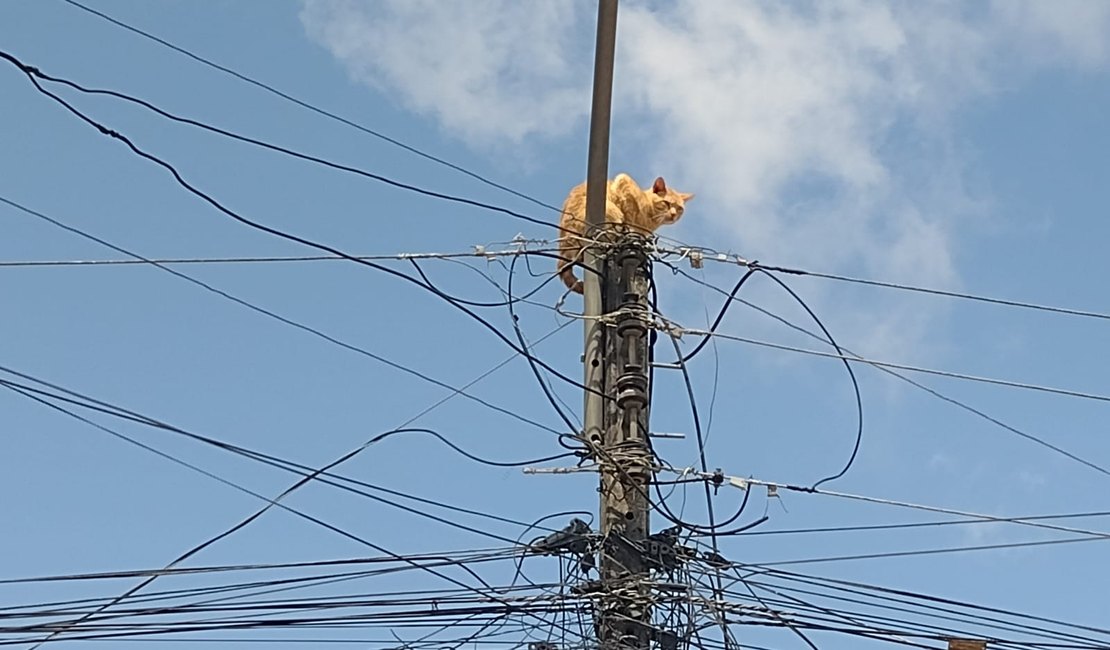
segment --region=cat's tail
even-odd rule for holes
[[[577,279],[573,271],[573,265],[570,263],[565,263],[558,273],[565,284],[571,291],[579,294],[583,294],[583,282]]]

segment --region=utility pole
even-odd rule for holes
[[[589,141],[586,198],[586,236],[596,236],[604,225],[608,169],[608,155],[612,86],[615,51],[617,0],[600,0],[599,4],[592,105]],[[600,277],[602,265],[594,247],[586,246],[584,252],[585,269],[583,280],[584,318],[585,330],[584,379],[585,391],[583,421],[585,438],[592,446],[601,446],[604,438],[604,375],[602,364],[604,329],[598,319],[603,313]]]
[[[650,336],[647,294],[650,281],[650,265],[644,237],[606,230],[605,216],[608,170],[608,153],[618,0],[599,0],[587,176],[586,233],[591,239],[607,241],[601,255],[595,247],[585,247],[584,300],[585,329],[584,378],[584,434],[600,467],[600,530],[602,538],[600,565],[600,589],[595,622],[600,650],[648,650],[652,636],[647,565],[642,551],[649,532],[648,491],[652,465],[648,442]]]
[[[601,505],[599,516],[602,535],[600,573],[602,591],[597,621],[600,649],[605,650],[647,650],[652,639],[649,570],[645,554],[649,532],[649,491],[653,465],[648,440],[650,396],[651,323],[648,302],[651,270],[646,238],[639,234],[619,233],[619,239],[605,252],[603,302],[606,314],[605,355],[602,366],[605,370],[605,437],[599,456]]]

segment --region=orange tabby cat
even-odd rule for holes
[[[621,173],[608,183],[605,218],[607,222],[622,223],[643,234],[651,234],[662,225],[673,224],[682,217],[685,202],[693,198],[693,194],[679,193],[667,187],[663,178],[658,177],[650,188],[640,188],[629,175]],[[580,261],[583,254],[585,228],[586,183],[572,189],[563,205],[560,226],[560,240],[558,272],[568,288],[577,293],[583,293],[583,283],[574,276],[572,265]]]

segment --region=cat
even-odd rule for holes
[[[608,183],[605,216],[607,222],[622,223],[643,234],[651,234],[661,226],[677,222],[683,215],[685,203],[693,198],[693,194],[677,192],[669,188],[662,177],[657,178],[650,188],[641,188],[629,175],[621,173]],[[558,273],[568,288],[579,294],[583,293],[583,283],[574,276],[573,264],[582,261],[586,223],[585,217],[586,197],[586,184],[582,183],[571,190],[563,205],[560,223],[560,239]]]

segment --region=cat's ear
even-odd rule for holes
[[[683,202],[687,202],[694,198],[695,194],[691,193],[680,193],[679,195]]]
[[[653,192],[659,195],[665,195],[667,192],[667,188],[664,179],[661,177],[657,177],[654,182],[652,189]]]

